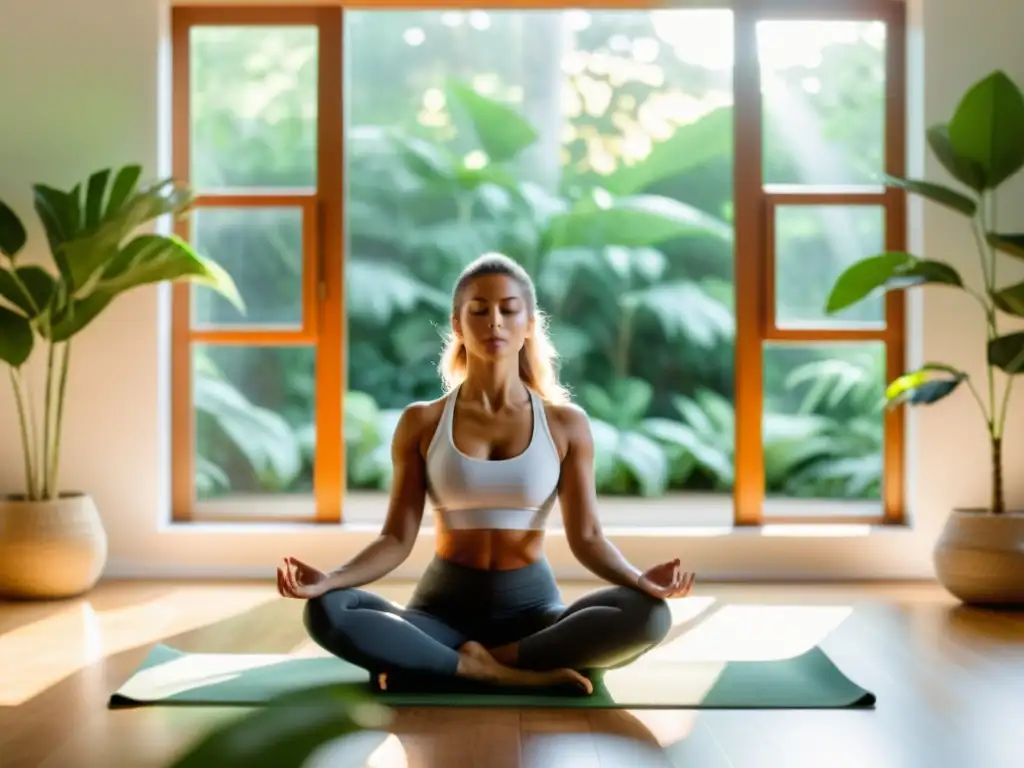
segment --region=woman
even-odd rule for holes
[[[694,575],[681,572],[679,559],[639,572],[604,537],[596,515],[593,444],[586,413],[570,404],[554,373],[553,355],[530,277],[515,261],[492,253],[467,266],[454,288],[451,334],[440,365],[447,395],[436,401],[409,405],[400,419],[391,445],[394,471],[388,514],[379,538],[344,566],[326,574],[290,556],[277,571],[280,595],[308,600],[303,619],[310,636],[324,649],[372,672],[381,686],[392,689],[404,678],[461,677],[500,685],[553,686],[568,683],[590,694],[591,681],[580,672],[625,665],[663,640],[672,623],[666,599],[686,596]],[[614,586],[598,590],[566,607],[543,553],[545,519],[557,498],[572,552],[585,567]],[[415,542],[428,496],[436,514],[436,552],[405,610],[359,587],[381,579],[407,559]]]

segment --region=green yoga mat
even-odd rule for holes
[[[652,654],[625,668],[609,671],[595,680],[595,692],[589,696],[544,691],[515,692],[478,686],[474,689],[450,690],[376,693],[379,703],[394,707],[412,706],[654,709],[789,708],[837,708],[872,707],[876,697],[847,678],[820,648],[814,647],[798,656],[779,660],[717,662],[665,660]],[[364,670],[334,658],[246,654],[189,654],[164,645],[156,645],[134,675],[109,699],[111,708],[150,705],[263,705],[275,696],[330,683],[370,690],[369,676]]]

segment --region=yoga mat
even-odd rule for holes
[[[374,694],[379,703],[393,707],[414,706],[645,709],[846,708],[874,706],[875,696],[846,677],[818,646],[791,658],[762,661],[675,661],[651,655],[621,669],[609,670],[595,680],[595,692],[588,696],[532,690],[524,692],[489,688],[473,682],[455,681],[456,690],[385,691]],[[148,705],[260,705],[279,695],[330,683],[371,691],[368,672],[333,657],[296,657],[287,655],[186,653],[158,643],[132,677],[109,698],[111,708]]]

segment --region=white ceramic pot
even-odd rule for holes
[[[0,597],[20,599],[50,599],[72,597],[88,591],[96,584],[105,566],[108,548],[107,537],[93,499],[85,494],[69,493],[51,501],[28,501],[15,497],[0,500]]]
[[[962,509],[954,511],[949,517],[934,550],[934,563],[939,581],[951,594],[966,604],[983,606],[1006,607],[1024,606],[1024,512],[1014,512],[996,515],[985,510]]]

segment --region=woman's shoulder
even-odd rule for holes
[[[442,417],[447,395],[433,400],[416,401],[407,405],[403,410],[396,429],[396,435],[400,433],[405,442],[418,445],[423,449],[430,443]]]
[[[569,446],[583,441],[585,443],[591,440],[589,416],[581,407],[570,402],[564,403],[555,403],[548,401],[544,401],[544,407],[545,415],[551,435],[560,453],[564,456]]]

